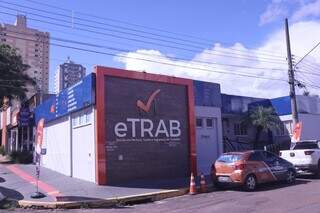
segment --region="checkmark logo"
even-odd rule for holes
[[[144,111],[147,112],[149,112],[151,105],[156,96],[160,91],[160,89],[159,89],[155,91],[150,95],[150,98],[149,96],[148,100],[146,104],[140,100],[137,101],[137,107],[138,107]]]

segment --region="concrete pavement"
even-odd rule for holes
[[[282,183],[274,183],[260,186],[256,192],[245,192],[238,189],[231,189],[216,191],[210,193],[200,194],[193,196],[187,195],[163,200],[145,204],[135,205],[117,206],[112,208],[98,209],[82,209],[60,210],[55,210],[52,212],[63,213],[74,213],[78,212],[83,213],[107,213],[112,212],[127,213],[160,213],[164,212],[173,213],[210,213],[214,212],[233,213],[235,212],[240,213],[318,213],[320,212],[320,191],[318,190],[320,187],[320,180],[307,176],[298,179],[296,185],[289,185]],[[34,210],[24,210],[16,209],[16,212],[38,212]],[[50,211],[38,211],[44,213]]]
[[[14,199],[19,201],[19,205],[26,207],[40,207],[55,208],[59,207],[62,208],[88,206],[111,206],[118,202],[127,203],[134,202],[138,200],[143,201],[150,201],[159,200],[164,198],[183,195],[188,192],[189,179],[182,179],[155,181],[147,181],[135,182],[114,186],[99,186],[93,183],[69,177],[45,168],[41,168],[39,187],[39,191],[47,196],[40,199],[34,199],[30,198],[31,194],[35,192],[36,188],[35,165],[7,164],[0,164],[0,191],[10,199]]]

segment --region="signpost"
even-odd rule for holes
[[[37,179],[36,186],[36,192],[31,195],[31,198],[37,199],[45,197],[45,196],[43,193],[39,192],[38,185],[38,183],[40,175],[40,166],[42,150],[43,135],[44,119],[42,119],[44,118],[40,119],[37,126],[36,135],[36,154],[36,175]]]

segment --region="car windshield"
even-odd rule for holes
[[[296,143],[293,149],[295,150],[304,149],[317,149],[319,148],[317,143],[313,142],[299,142],[297,143]]]
[[[232,163],[237,161],[241,159],[242,158],[242,154],[223,154],[223,155],[219,157],[217,161],[227,163]]]

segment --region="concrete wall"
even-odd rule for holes
[[[197,159],[197,163],[198,173],[209,174],[212,163],[218,158],[223,151],[222,136],[221,110],[221,109],[217,107],[195,106],[196,119],[203,119],[203,127],[196,127],[196,143]],[[213,127],[208,127],[205,122],[206,118],[213,119]]]

